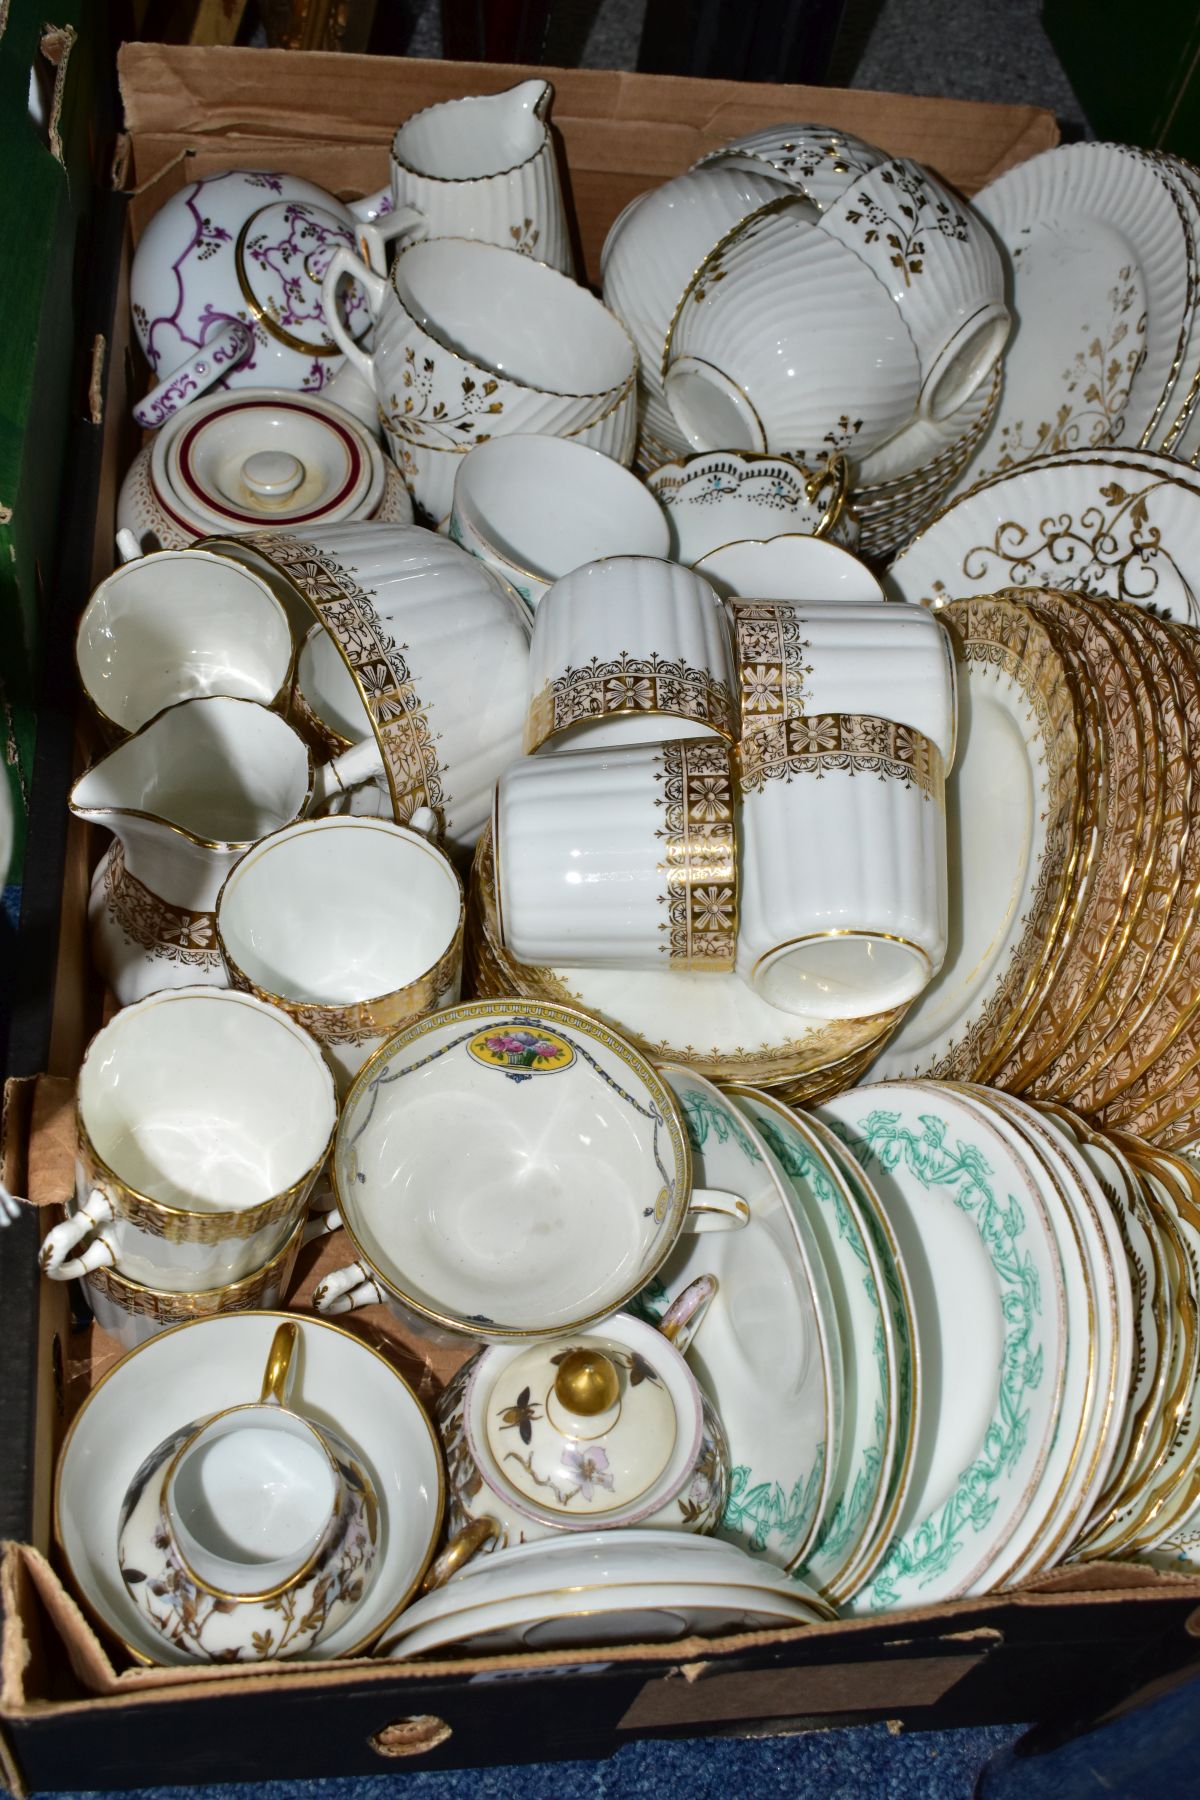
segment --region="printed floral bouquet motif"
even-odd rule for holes
[[[574,1049],[567,1040],[555,1033],[535,1029],[537,1021],[531,1021],[529,1028],[514,1020],[511,1025],[482,1032],[468,1046],[471,1057],[487,1066],[501,1068],[510,1073],[519,1071],[523,1074],[557,1072],[569,1066],[575,1059]]]

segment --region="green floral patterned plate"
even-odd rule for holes
[[[922,1341],[924,1408],[910,1495],[890,1549],[871,1580],[849,1603],[853,1612],[872,1612],[947,1599],[964,1593],[986,1577],[1028,1506],[1055,1433],[1064,1371],[1067,1327],[1059,1249],[1041,1192],[998,1132],[950,1090],[923,1083],[893,1083],[853,1090],[823,1105],[818,1115],[835,1129],[874,1182],[896,1236],[910,1286]]]
[[[657,1321],[671,1296],[699,1274],[714,1273],[720,1286],[689,1359],[700,1385],[714,1402],[726,1428],[733,1462],[729,1505],[717,1534],[784,1568],[798,1568],[825,1520],[833,1469],[838,1461],[843,1407],[841,1357],[834,1305],[824,1267],[796,1221],[785,1181],[756,1130],[715,1086],[687,1069],[667,1064],[660,1068],[683,1113],[691,1148],[695,1183],[739,1194],[750,1204],[750,1222],[742,1228],[682,1237],[657,1279],[641,1291],[639,1311]]]
[[[884,1510],[900,1429],[898,1373],[885,1330],[886,1302],[883,1279],[857,1199],[820,1144],[811,1126],[779,1101],[750,1089],[734,1088],[729,1095],[758,1130],[790,1182],[795,1206],[804,1213],[816,1239],[831,1284],[842,1347],[846,1409],[840,1457],[832,1474],[831,1499],[823,1529],[804,1559],[804,1572],[808,1581],[835,1603],[853,1591],[846,1578]]]

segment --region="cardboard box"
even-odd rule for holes
[[[402,1759],[433,1768],[608,1755],[632,1736],[752,1733],[885,1717],[919,1726],[1007,1720],[1119,1701],[1137,1686],[1189,1662],[1200,1627],[1200,1582],[1119,1566],[1058,1571],[1027,1591],[844,1624],[654,1646],[405,1664],[348,1663],[185,1670],[129,1667],[73,1600],[50,1541],[50,1500],[55,1453],[73,1410],[116,1354],[95,1328],[72,1322],[68,1289],[37,1280],[33,1254],[40,1228],[71,1186],[71,1079],[103,1001],[88,976],[83,927],[87,876],[97,846],[72,826],[62,869],[60,930],[46,948],[44,1018],[28,1036],[49,1074],[8,1084],[5,1178],[40,1211],[0,1235],[7,1416],[5,1517],[15,1535],[1,1562],[0,1727],[5,1773],[14,1791],[168,1783],[380,1773]],[[407,113],[437,98],[506,86],[531,70],[272,53],[127,46],[120,59],[128,135],[119,155],[128,213],[98,239],[91,288],[109,307],[102,419],[78,426],[77,468],[92,471],[92,527],[72,544],[64,575],[75,612],[111,561],[113,507],[119,478],[133,447],[127,406],[143,376],[130,349],[126,282],[131,244],[157,204],[193,174],[238,165],[289,167],[349,196],[383,183],[391,128]],[[629,198],[736,131],[784,118],[820,117],[925,160],[967,190],[1056,139],[1054,121],[1033,109],[588,72],[551,71],[585,264],[593,276],[606,227]],[[427,1395],[454,1363],[401,1336],[382,1308],[354,1315],[353,1329],[388,1346]],[[311,1247],[300,1266],[299,1305],[337,1247]],[[62,786],[34,796],[48,818],[62,814]]]

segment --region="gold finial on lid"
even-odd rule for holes
[[[581,1348],[568,1353],[559,1365],[554,1385],[555,1397],[567,1410],[576,1415],[591,1417],[604,1413],[617,1403],[620,1393],[617,1371],[611,1359],[602,1352]]]

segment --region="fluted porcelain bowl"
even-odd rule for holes
[[[922,372],[914,342],[887,288],[854,252],[814,225],[810,203],[796,196],[770,202],[736,229],[697,271],[674,321],[667,349],[665,395],[677,425],[695,450],[734,449],[785,455],[816,465],[834,449],[858,459],[900,431],[917,414]]]

